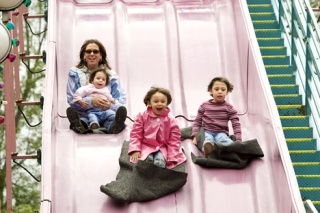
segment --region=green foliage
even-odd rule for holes
[[[34,213],[34,212],[31,206],[26,204],[20,204],[22,205],[17,205],[13,207],[13,211],[16,213]]]
[[[320,4],[319,6],[320,0],[310,0],[310,4],[311,8],[319,8]],[[320,14],[319,12],[314,12],[314,14],[317,20],[319,18]]]
[[[312,8],[318,8],[319,5],[318,4],[320,1],[318,0],[310,0],[310,4]]]

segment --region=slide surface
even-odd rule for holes
[[[227,213],[239,212],[248,213],[304,212],[303,206],[279,120],[277,111],[263,66],[245,2],[240,0],[199,0],[145,1],[133,0],[129,1],[109,0],[57,0],[49,2],[49,31],[47,68],[43,130],[42,197],[41,212],[69,213],[128,212],[204,213],[208,212]],[[187,158],[186,169],[189,176],[186,185],[177,192],[151,202],[119,204],[114,202],[111,198],[100,192],[100,186],[115,180],[119,167],[118,161],[122,144],[125,140],[129,140],[129,135],[133,122],[126,119],[127,128],[118,135],[95,134],[79,135],[71,131],[66,117],[66,89],[68,70],[77,64],[81,45],[85,40],[92,38],[99,39],[105,45],[111,67],[119,74],[124,88],[127,92],[127,102],[128,116],[134,119],[138,113],[146,109],[142,99],[152,84],[168,88],[172,92],[173,100],[170,106],[172,116],[182,115],[189,119],[194,119],[201,103],[211,98],[206,88],[211,79],[217,76],[226,76],[234,85],[234,91],[228,95],[227,99],[238,111],[242,126],[243,140],[257,139],[265,156],[255,160],[242,170],[219,169],[205,169],[192,162],[190,153],[201,154],[189,139],[182,142]],[[191,126],[191,123],[180,117],[177,119],[181,128]]]

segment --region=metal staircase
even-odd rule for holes
[[[310,199],[316,208],[320,211],[320,154],[317,150],[317,141],[314,137],[314,131],[309,119],[311,112],[303,102],[303,97],[300,92],[301,90],[301,85],[297,84],[297,66],[292,66],[291,57],[288,53],[286,45],[282,30],[273,6],[271,0],[247,0],[248,7],[254,28],[269,81],[278,110],[283,128],[284,133],[302,197],[304,201]]]

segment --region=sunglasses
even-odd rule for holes
[[[93,52],[95,54],[99,54],[100,52],[100,51],[95,49],[95,50],[88,49],[84,51],[86,52],[84,53],[91,54]]]

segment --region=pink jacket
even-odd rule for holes
[[[183,153],[180,147],[181,142],[180,135],[181,137],[180,129],[174,117],[169,116],[170,109],[168,108],[165,109],[160,116],[156,116],[152,111],[151,107],[148,107],[147,110],[142,113],[139,113],[134,123],[133,128],[130,134],[130,141],[128,153],[129,154],[135,151],[140,151],[141,156],[139,160],[145,160],[149,154],[160,150],[166,160],[168,170],[171,169],[185,161],[186,161],[186,157]]]

